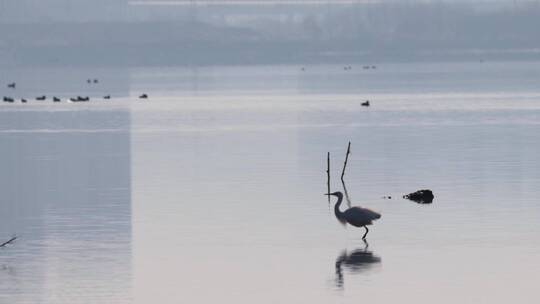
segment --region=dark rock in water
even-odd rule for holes
[[[433,202],[434,196],[432,191],[427,189],[423,190],[419,190],[415,192],[403,196],[403,198],[408,199],[420,204],[430,204]]]

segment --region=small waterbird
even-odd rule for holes
[[[88,96],[84,97],[78,96],[75,98],[70,98],[68,99],[72,102],[86,102],[90,100],[90,98]]]
[[[336,196],[338,200],[335,205],[334,210],[336,218],[343,224],[349,224],[356,227],[365,227],[365,233],[362,238],[364,241],[369,231],[367,225],[372,225],[372,222],[382,217],[379,213],[378,213],[369,209],[356,206],[352,207],[348,209],[343,212],[339,209],[341,204],[343,200],[343,196],[342,192],[337,192],[325,194],[331,196]]]
[[[147,94],[143,94],[139,96],[139,99],[147,99],[148,97],[148,95]]]
[[[16,84],[14,81],[13,83],[9,83],[7,86],[8,88],[12,88],[15,89],[16,88]]]

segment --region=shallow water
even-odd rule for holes
[[[456,64],[380,64],[376,70],[343,71],[339,66],[307,66],[304,71],[295,66],[180,69],[156,69],[71,71],[65,81],[70,90],[85,89],[85,75],[93,74],[109,87],[122,87],[111,102],[99,100],[88,104],[0,104],[0,143],[3,151],[0,237],[20,236],[16,243],[0,250],[0,303],[208,303],[212,302],[263,303],[354,303],[360,301],[391,303],[401,301],[424,303],[536,303],[536,283],[540,278],[540,227],[539,223],[540,135],[540,63],[460,63]],[[345,179],[352,203],[379,211],[383,217],[370,228],[368,248],[361,240],[363,229],[343,228],[336,220],[326,197],[326,152],[331,152],[332,191],[343,190],[339,178],[348,140],[353,144]],[[400,198],[404,194],[428,187],[436,194],[432,205],[420,205]],[[39,94],[62,94],[61,85],[52,92],[40,91],[39,86],[59,80],[44,78],[27,91]],[[18,71],[19,94],[25,95],[25,71]],[[150,94],[148,102],[133,98],[143,91]],[[95,87],[88,94],[108,94],[108,89]],[[372,101],[370,109],[358,106],[365,98]],[[63,75],[41,70],[42,75]]]

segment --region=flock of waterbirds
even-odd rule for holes
[[[374,69],[373,70],[377,69],[377,67],[376,65],[363,65],[362,68],[364,70]],[[348,71],[353,69],[354,68],[350,65],[345,65],[347,66],[343,66],[343,70],[344,70]],[[306,71],[306,67],[301,66],[301,71]]]
[[[75,96],[77,97],[66,98],[65,100],[68,102],[74,102],[72,103],[81,102],[88,102],[92,99],[88,96]],[[3,102],[8,103],[14,103],[17,101],[15,98],[8,96],[3,96]],[[37,101],[45,101],[49,99],[45,94],[34,98]],[[7,83],[7,88],[15,90],[17,87],[17,82]],[[62,98],[56,96],[52,96],[51,100],[55,103],[62,102]],[[99,83],[99,79],[87,79],[87,84],[95,84]],[[138,96],[139,99],[149,99],[148,94],[145,93]],[[101,97],[104,100],[110,100],[112,95],[105,95]],[[29,99],[25,98],[20,98],[20,103],[28,103]]]
[[[69,102],[90,102],[90,96],[77,96],[75,97],[67,98],[66,101]],[[17,99],[9,96],[3,96],[3,102],[8,103],[16,103]],[[100,80],[96,78],[90,79],[90,78],[86,80],[87,84],[98,84]],[[366,70],[373,69],[377,69],[377,65],[363,65],[362,69]],[[46,95],[42,95],[34,98],[37,101],[44,101],[48,99]],[[7,87],[11,89],[16,89],[17,85],[15,81],[7,84]],[[363,107],[370,107],[371,105],[369,99],[359,104]],[[63,101],[62,98],[55,96],[52,97],[52,102],[58,103]],[[138,96],[139,99],[148,99],[148,94],[144,93]],[[346,65],[348,66],[343,66],[343,70],[348,71],[354,68],[350,65]],[[112,95],[105,95],[100,99],[105,100],[110,100]],[[20,98],[20,103],[28,103],[29,99],[25,98]],[[306,71],[306,67],[301,67],[301,71]]]

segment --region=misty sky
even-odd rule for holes
[[[57,64],[97,64],[137,64],[236,63],[279,62],[353,60],[412,57],[424,60],[426,55],[444,58],[458,54],[462,59],[474,54],[474,60],[485,59],[483,54],[530,59],[538,55],[540,47],[540,1],[504,1],[494,0],[472,1],[405,1],[387,0],[381,1],[255,0],[235,0],[229,1],[213,0],[195,1],[173,0],[0,0],[0,55],[0,64],[10,64],[14,62]]]
[[[289,9],[298,10],[298,5],[307,9],[321,8],[330,6],[334,7],[355,5],[378,4],[403,4],[410,5],[422,3],[460,4],[472,4],[475,8],[492,9],[499,9],[526,5],[539,1],[497,0],[483,0],[479,1],[467,0],[450,1],[446,0],[416,1],[376,0],[335,0],[331,1],[325,0],[94,0],[90,1],[86,0],[0,0],[0,14],[2,23],[26,23],[39,21],[43,22],[66,21],[77,21],[81,22],[88,21],[141,20],[158,19],[170,12],[172,6],[192,6],[196,4],[200,7],[217,6],[221,7],[232,6],[245,6],[254,7],[284,5]]]

